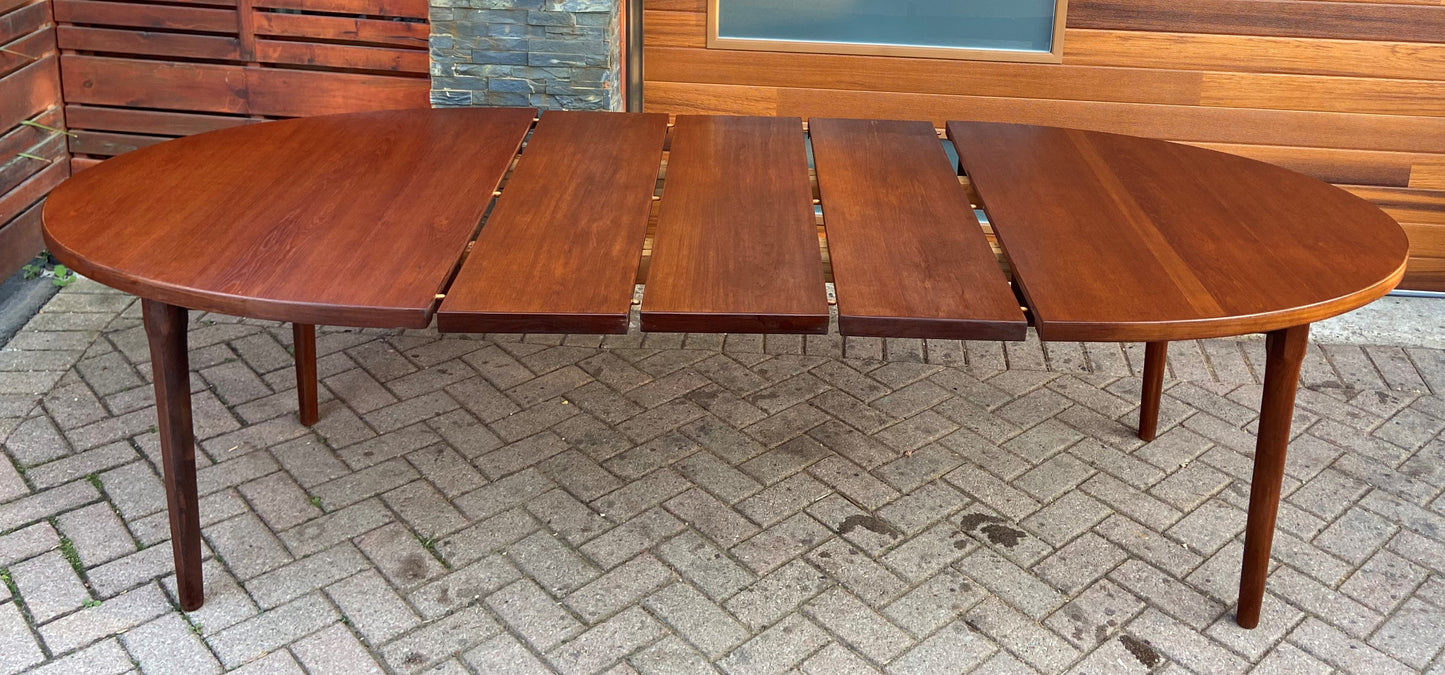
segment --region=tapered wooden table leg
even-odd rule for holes
[[[1308,324],[1269,333],[1267,337],[1267,357],[1264,388],[1252,479],[1236,622],[1243,628],[1254,629],[1259,622],[1282,483],[1300,369],[1307,348],[1309,328]]]
[[[294,355],[299,408],[299,418],[302,425],[311,426],[318,422],[319,418],[315,332],[315,325],[294,323],[293,328]]]
[[[1164,376],[1166,371],[1168,342],[1149,342],[1146,346],[1142,396],[1139,421],[1138,436],[1145,441],[1153,441],[1157,434],[1158,417],[1161,403]]]
[[[152,364],[164,477],[168,503],[174,560],[181,608],[188,611],[200,608],[204,602],[201,560],[201,544],[187,346],[187,309],[150,300],[142,300],[143,314]]]

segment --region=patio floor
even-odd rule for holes
[[[1445,351],[1314,344],[1304,370],[1262,628],[1243,632],[1232,623],[1263,352],[1261,340],[1175,343],[1158,440],[1145,445],[1133,437],[1143,346],[934,342],[690,335],[444,337],[429,331],[321,330],[322,422],[310,430],[297,424],[288,326],[197,314],[190,333],[206,560],[207,606],[187,615],[176,608],[146,344],[135,299],[84,280],[60,293],[0,354],[0,534],[0,672],[402,672],[725,673],[1166,672],[1445,672]]]

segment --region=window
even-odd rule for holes
[[[1048,62],[1061,62],[1066,0],[710,0],[708,47],[731,49],[930,57],[939,58]]]

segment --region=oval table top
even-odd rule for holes
[[[440,311],[446,331],[611,332],[624,328],[657,171],[663,160],[660,117],[615,113],[547,113],[535,127],[533,109],[452,109],[352,114],[254,124],[166,142],[106,161],[68,180],[50,195],[43,212],[45,240],[58,259],[97,281],[153,300],[195,309],[299,323],[383,327],[423,327]],[[1388,293],[1402,277],[1409,248],[1403,230],[1378,208],[1336,187],[1262,162],[1162,141],[1086,131],[952,121],[949,134],[1006,254],[1040,337],[1052,340],[1162,341],[1262,332],[1303,324],[1352,310]],[[1011,310],[1012,296],[974,221],[948,177],[953,174],[917,123],[813,120],[823,210],[844,334],[993,339],[1022,337],[1023,316]],[[708,116],[719,123],[680,123],[672,138],[673,182],[663,181],[658,251],[647,286],[670,289],[665,308],[643,299],[643,320],[663,329],[816,332],[823,277],[807,216],[812,208],[805,172],[801,119],[759,124]],[[737,265],[728,256],[787,261],[786,283],[761,283],[774,263]],[[497,232],[478,239],[479,225],[500,185]],[[562,255],[581,241],[607,247],[605,257]],[[969,258],[947,266],[926,253],[945,250]],[[807,301],[758,302],[760,293],[794,295]],[[905,142],[908,152],[851,152]],[[919,209],[935,195],[950,207]],[[620,143],[645,143],[637,152],[623,152]],[[588,163],[627,163],[615,171]],[[706,233],[735,226],[736,236]],[[586,276],[565,268],[586,264]],[[876,195],[858,191],[875,182]]]

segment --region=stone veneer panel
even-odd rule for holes
[[[622,45],[621,24],[622,0],[430,0],[432,103],[434,107],[481,106],[532,106],[550,109],[622,109],[625,100],[621,92]]]

